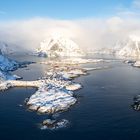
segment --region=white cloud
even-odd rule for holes
[[[104,19],[93,19],[71,20],[58,20],[46,18],[35,18],[27,20],[12,21],[6,22],[0,22],[0,41],[3,41],[15,44],[19,45],[18,46],[27,50],[32,50],[38,47],[40,42],[50,36],[56,34],[54,35],[60,34],[67,37],[72,39],[82,48],[86,49],[90,49],[102,47],[112,47],[116,42],[117,41],[125,38],[130,34],[136,34],[140,33],[140,22],[139,18],[134,18],[132,19],[131,17],[127,18],[126,19],[121,17],[115,16],[115,17]]]

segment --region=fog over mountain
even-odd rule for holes
[[[39,47],[40,42],[50,37],[59,36],[69,38],[79,45],[82,48],[89,50],[99,49],[107,47],[114,47],[117,41],[125,40],[130,35],[140,36],[140,20],[136,17],[129,16],[126,18],[124,18],[120,16],[115,17],[101,19],[99,18],[94,19],[90,18],[90,19],[68,20],[61,20],[46,18],[36,18],[24,20],[8,21],[1,21],[0,24],[0,41],[15,45],[17,49],[20,48],[19,51],[25,50],[28,51],[32,51]]]

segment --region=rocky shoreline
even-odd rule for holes
[[[73,58],[75,59],[70,59],[58,61],[50,61],[42,62],[42,64],[47,65],[45,64],[50,65],[50,68],[46,73],[45,77],[42,77],[37,80],[33,81],[10,80],[7,80],[1,83],[0,84],[0,90],[6,90],[13,87],[33,87],[37,88],[37,90],[31,97],[26,100],[26,105],[29,110],[38,112],[38,113],[42,114],[46,113],[47,114],[53,114],[58,112],[62,112],[67,110],[73,105],[77,102],[77,100],[74,96],[74,91],[78,90],[82,88],[82,84],[76,83],[72,80],[79,76],[88,74],[88,71],[95,70],[104,69],[104,67],[90,68],[81,68],[80,64],[92,63],[96,63],[103,62],[102,58],[97,60],[87,59],[77,59]],[[57,123],[53,123],[56,125],[57,127]],[[45,124],[45,127],[47,127],[47,124]],[[60,121],[55,121],[58,122]]]

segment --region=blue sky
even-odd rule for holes
[[[124,8],[128,9],[131,7],[133,0],[0,0],[0,20],[23,19],[31,18],[36,17],[47,17],[59,19],[73,19],[97,17],[105,17],[112,16],[116,14],[118,9],[123,7]]]

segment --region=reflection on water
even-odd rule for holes
[[[140,69],[132,67],[119,61],[114,61],[110,63],[103,63],[98,65],[108,65],[112,67],[109,69],[105,69],[101,70],[91,71],[89,75],[80,77],[74,80],[84,85],[83,89],[78,91],[75,93],[78,98],[78,103],[65,113],[64,111],[61,115],[55,114],[59,120],[64,119],[69,120],[70,124],[69,127],[55,131],[46,130],[42,131],[38,128],[38,124],[43,120],[52,118],[50,116],[44,115],[39,115],[34,112],[29,112],[24,105],[24,100],[35,92],[35,89],[31,88],[15,88],[11,89],[0,95],[0,138],[4,140],[13,139],[29,140],[32,139],[36,140],[55,139],[70,139],[74,138],[87,139],[93,139],[97,140],[101,139],[114,140],[132,140],[139,139],[140,135],[140,112],[135,111],[130,107],[133,103],[133,96],[140,94]],[[48,68],[38,63],[36,64],[32,64],[27,68],[20,69],[14,72],[17,74],[23,76],[25,80],[31,80],[36,79],[44,74],[42,70]],[[26,59],[27,60],[41,61],[39,60],[43,58],[30,57],[32,58],[24,57],[20,57],[21,61]],[[87,66],[94,67],[94,64],[90,65]]]

